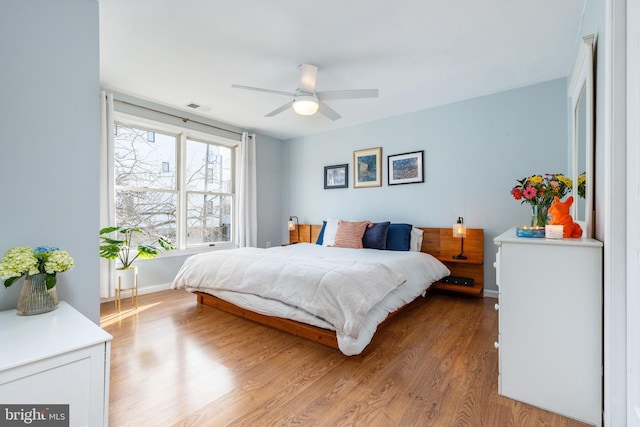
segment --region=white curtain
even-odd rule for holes
[[[256,140],[255,135],[249,135],[244,131],[240,145],[240,169],[238,190],[238,205],[239,217],[238,232],[238,243],[239,247],[257,247],[257,190],[256,167]]]
[[[114,177],[113,152],[114,148],[113,133],[114,126],[113,115],[113,94],[102,91],[100,99],[100,163],[99,167],[100,179],[99,197],[100,221],[100,229],[109,226],[115,225],[114,189]],[[101,298],[110,298],[114,296],[114,288],[112,285],[115,281],[115,262],[100,258],[100,294]]]

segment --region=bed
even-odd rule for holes
[[[210,252],[189,257],[177,275],[172,287],[196,293],[199,302],[240,316],[338,349],[346,355],[359,355],[369,343],[378,328],[420,296],[425,294],[432,284],[455,272],[455,266],[441,261],[449,259],[459,247],[451,236],[451,229],[412,228],[411,250],[385,250],[366,248],[334,247],[315,243],[324,230],[321,225],[299,225],[300,241],[297,241],[297,229],[290,245],[266,249],[246,248]],[[478,239],[473,239],[464,246],[476,248]],[[480,249],[483,235],[480,231]],[[420,239],[416,241],[416,233],[420,234]]]

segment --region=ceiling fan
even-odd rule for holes
[[[298,87],[293,93],[247,86],[233,84],[232,87],[237,88],[281,95],[288,96],[294,99],[265,115],[265,117],[272,117],[284,111],[291,106],[297,114],[304,115],[312,115],[319,111],[322,114],[334,121],[342,117],[338,113],[327,105],[324,101],[331,100],[368,98],[378,98],[378,89],[337,90],[316,92],[316,80],[318,67],[308,64],[301,64],[297,67],[300,71],[300,77]]]

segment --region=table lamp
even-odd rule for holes
[[[454,255],[452,259],[465,260],[468,258],[463,254],[464,242],[464,237],[466,237],[466,227],[463,222],[463,217],[458,217],[457,222],[453,226],[453,238],[461,238],[461,247],[459,255]]]
[[[299,243],[300,241],[300,236],[299,221],[297,216],[291,216],[289,217],[288,226],[289,231],[294,230],[297,228],[297,241],[293,243]],[[295,218],[295,224],[293,220],[293,219]]]

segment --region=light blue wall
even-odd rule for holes
[[[99,322],[98,258],[96,254],[98,218],[99,77],[98,2],[94,0],[34,0],[28,1],[10,0],[0,2],[0,55],[3,59],[0,75],[0,173],[2,209],[0,215],[0,255],[13,246],[53,245],[69,251],[75,262],[73,270],[58,275],[58,296],[95,322]],[[0,310],[15,308],[22,281],[7,289],[0,285]]]
[[[288,213],[283,212],[283,203],[286,197],[283,188],[285,183],[284,176],[284,141],[258,134],[256,138],[257,170],[257,195],[258,217],[258,247],[277,246],[282,243],[280,225]]]
[[[567,157],[567,80],[564,78],[339,130],[286,141],[285,157],[287,172],[285,211],[299,217],[301,223],[319,223],[325,218],[368,219],[374,221],[388,220],[429,227],[450,227],[459,216],[463,216],[468,227],[485,229],[485,288],[496,291],[494,270],[495,250],[492,239],[510,227],[526,224],[530,221],[530,205],[521,205],[509,195],[515,180],[536,173],[566,173]],[[387,186],[387,155],[424,150],[425,158],[425,183]],[[383,186],[375,188],[353,188],[353,150],[383,147]],[[349,163],[349,189],[323,190],[323,166]],[[282,240],[288,240],[287,230],[282,223]]]

